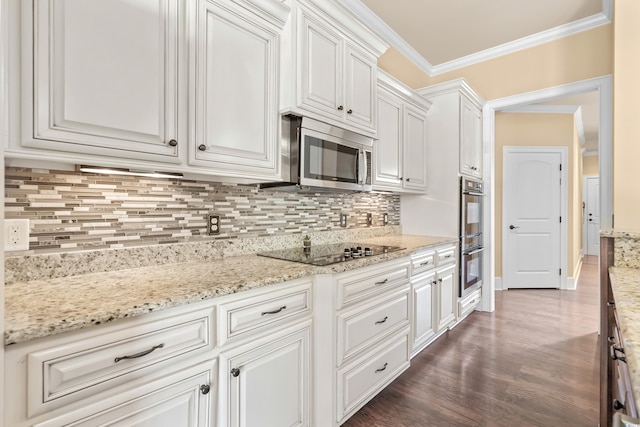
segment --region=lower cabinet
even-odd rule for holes
[[[178,426],[185,427],[204,427],[214,425],[215,391],[216,363],[213,361],[199,366],[181,371],[146,386],[112,397],[81,409],[44,422],[35,424],[34,427],[57,427],[68,426],[87,427],[108,425],[126,427],[134,425],[138,427]]]
[[[435,295],[436,287],[435,272],[431,271],[411,278],[412,300],[412,307],[413,311],[412,322],[412,355],[423,349],[436,334],[435,325],[435,317],[434,302],[438,296]]]
[[[227,421],[224,425],[231,427],[258,427],[308,426],[310,414],[310,364],[311,322],[309,321],[295,329],[275,336],[270,335],[246,345],[221,354],[221,364],[225,376],[223,393],[227,398],[225,413]]]
[[[438,308],[436,327],[438,332],[445,329],[455,322],[456,318],[456,301],[457,303],[456,274],[457,270],[455,265],[436,270],[437,287],[439,310]]]

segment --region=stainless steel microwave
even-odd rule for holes
[[[283,138],[282,154],[283,182],[260,184],[260,188],[270,188],[287,190],[328,191],[371,191],[371,180],[373,139],[353,132],[306,117],[290,116],[283,116],[282,128]]]

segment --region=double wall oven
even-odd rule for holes
[[[460,296],[464,297],[469,294],[482,285],[483,251],[484,251],[483,232],[483,206],[484,200],[483,185],[482,181],[461,177],[461,182],[460,194],[461,198],[460,207]]]

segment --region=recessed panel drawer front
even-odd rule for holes
[[[231,339],[272,324],[285,322],[288,320],[311,312],[311,281],[306,281],[301,285],[249,298],[243,298],[226,303],[220,304],[220,316],[226,323],[226,338]]]
[[[400,262],[395,262],[377,267],[369,267],[360,272],[344,274],[340,275],[337,280],[338,305],[338,309],[345,305],[359,301],[403,284],[408,283],[410,275],[410,263],[408,259],[404,259]]]
[[[480,303],[481,297],[481,289],[478,289],[462,300],[458,302],[458,315],[460,318],[465,316],[474,310],[476,306]]]
[[[409,366],[408,338],[409,330],[405,329],[399,333],[400,336],[382,343],[366,355],[338,370],[337,416],[338,422],[342,421],[354,411],[358,409],[364,404],[383,387],[396,377]]]
[[[421,253],[412,256],[411,260],[412,266],[412,275],[415,275],[425,271],[427,271],[435,267],[435,251],[431,251],[429,252]]]
[[[409,289],[405,288],[401,294],[395,294],[391,298],[379,299],[373,303],[367,304],[339,314],[338,319],[338,364],[362,350],[368,348],[388,332],[408,324],[409,320]]]
[[[455,254],[456,252],[456,246],[436,250],[436,257],[437,265],[440,266],[455,262],[456,258]]]
[[[188,353],[203,352],[214,348],[212,335],[213,307],[141,325],[29,354],[27,359],[29,376],[29,414],[31,415],[54,408],[66,403],[117,385],[137,377],[136,371]]]

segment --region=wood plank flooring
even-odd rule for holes
[[[412,360],[411,367],[342,426],[349,427],[412,427],[501,426],[520,427],[597,426],[599,406],[598,325],[598,272],[597,257],[587,256],[584,260],[577,291],[545,290],[511,290],[496,293],[496,311],[492,313],[475,312],[461,324],[441,337]]]

